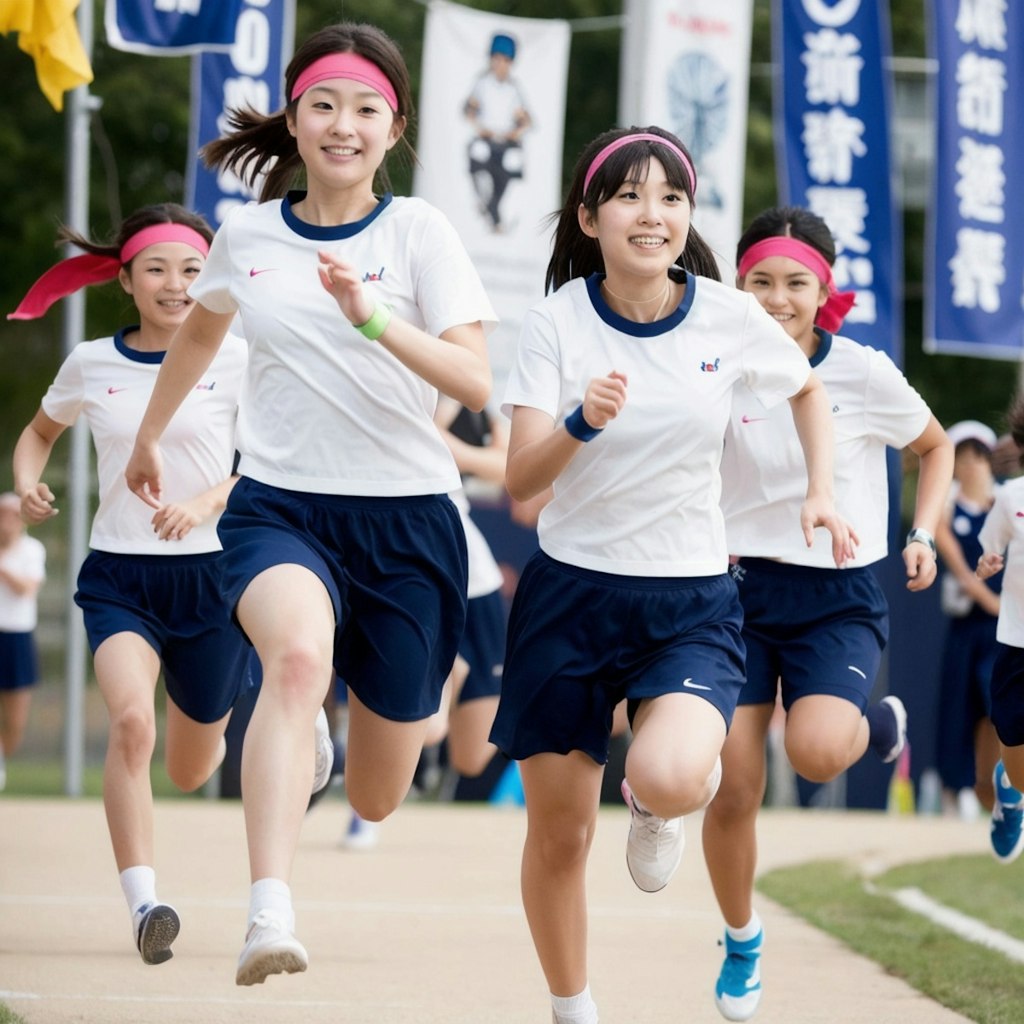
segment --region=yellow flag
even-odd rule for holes
[[[75,15],[80,0],[11,0],[0,9],[0,32],[19,32],[18,46],[34,59],[38,83],[43,93],[57,112],[63,109],[63,93],[93,80],[92,70],[79,35]]]

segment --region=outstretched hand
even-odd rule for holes
[[[318,272],[321,283],[325,290],[335,298],[342,313],[352,325],[367,324],[374,312],[374,305],[366,295],[363,288],[361,276],[354,265],[325,250],[320,250],[318,254],[319,261]]]
[[[162,458],[157,445],[144,445],[137,441],[126,468],[125,477],[128,488],[149,506],[159,511],[163,507],[160,500],[162,493]]]
[[[979,559],[976,571],[976,576],[983,580],[987,579],[1001,571],[1004,567],[1004,559],[1002,555],[995,553],[984,553]]]
[[[820,497],[814,498],[808,497],[801,508],[801,526],[807,547],[812,548],[815,528],[823,527],[830,532],[832,539],[832,553],[835,564],[840,567],[855,557],[856,547],[859,543],[859,538],[852,526],[836,512],[833,502],[829,499]]]

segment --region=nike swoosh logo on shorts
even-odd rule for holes
[[[693,682],[691,677],[686,678],[682,684],[684,688],[697,690],[710,691],[711,687]]]

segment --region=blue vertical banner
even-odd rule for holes
[[[256,198],[256,194],[229,169],[217,171],[205,168],[198,155],[200,147],[224,134],[226,127],[225,117],[229,110],[250,108],[266,115],[284,107],[283,86],[284,69],[291,57],[294,41],[295,0],[243,0],[237,21],[234,44],[227,53],[205,52],[194,57],[192,67],[192,104],[190,128],[190,154],[186,174],[186,205],[205,216],[214,228],[218,227],[232,207]]]
[[[773,44],[778,78],[775,93],[775,129],[780,198],[784,203],[808,207],[828,223],[836,242],[835,282],[840,290],[855,290],[856,303],[845,319],[843,335],[886,352],[898,365],[902,362],[902,228],[897,216],[890,146],[892,95],[890,70],[891,40],[887,0],[773,0]]]
[[[105,0],[105,29],[109,45],[118,50],[155,55],[175,55],[193,53],[215,48],[226,50],[234,44],[236,23],[244,0]]]
[[[1019,360],[1024,350],[1024,250],[1019,237],[1024,220],[1024,124],[1019,113],[1024,83],[1024,2],[1016,0],[932,0],[930,34],[931,55],[938,61],[934,105],[937,123],[936,161],[929,221],[930,232],[925,283],[925,348],[926,352]]]

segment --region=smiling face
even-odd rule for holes
[[[185,291],[201,270],[205,259],[194,247],[184,242],[160,242],[143,248],[131,261],[130,269],[121,269],[119,279],[125,291],[131,296],[138,310],[142,326],[155,328],[163,331],[176,329],[186,317],[193,303]]]
[[[801,263],[787,256],[771,256],[755,264],[739,282],[741,289],[753,294],[761,305],[809,355],[816,347],[814,321],[819,309],[828,299],[827,289],[813,272]]]
[[[582,231],[599,242],[608,280],[614,288],[617,281],[622,287],[632,283],[641,286],[653,277],[663,280],[668,270],[684,250],[690,226],[691,203],[685,193],[670,184],[663,165],[655,158],[651,158],[644,181],[623,182],[609,200],[601,204],[593,216],[582,204],[577,212]]]
[[[295,138],[299,154],[306,168],[310,193],[364,188],[371,192],[374,175],[388,152],[402,134],[405,119],[396,117],[383,96],[367,85],[351,79],[337,78],[316,83],[300,96],[294,113],[287,116],[288,129]]]

